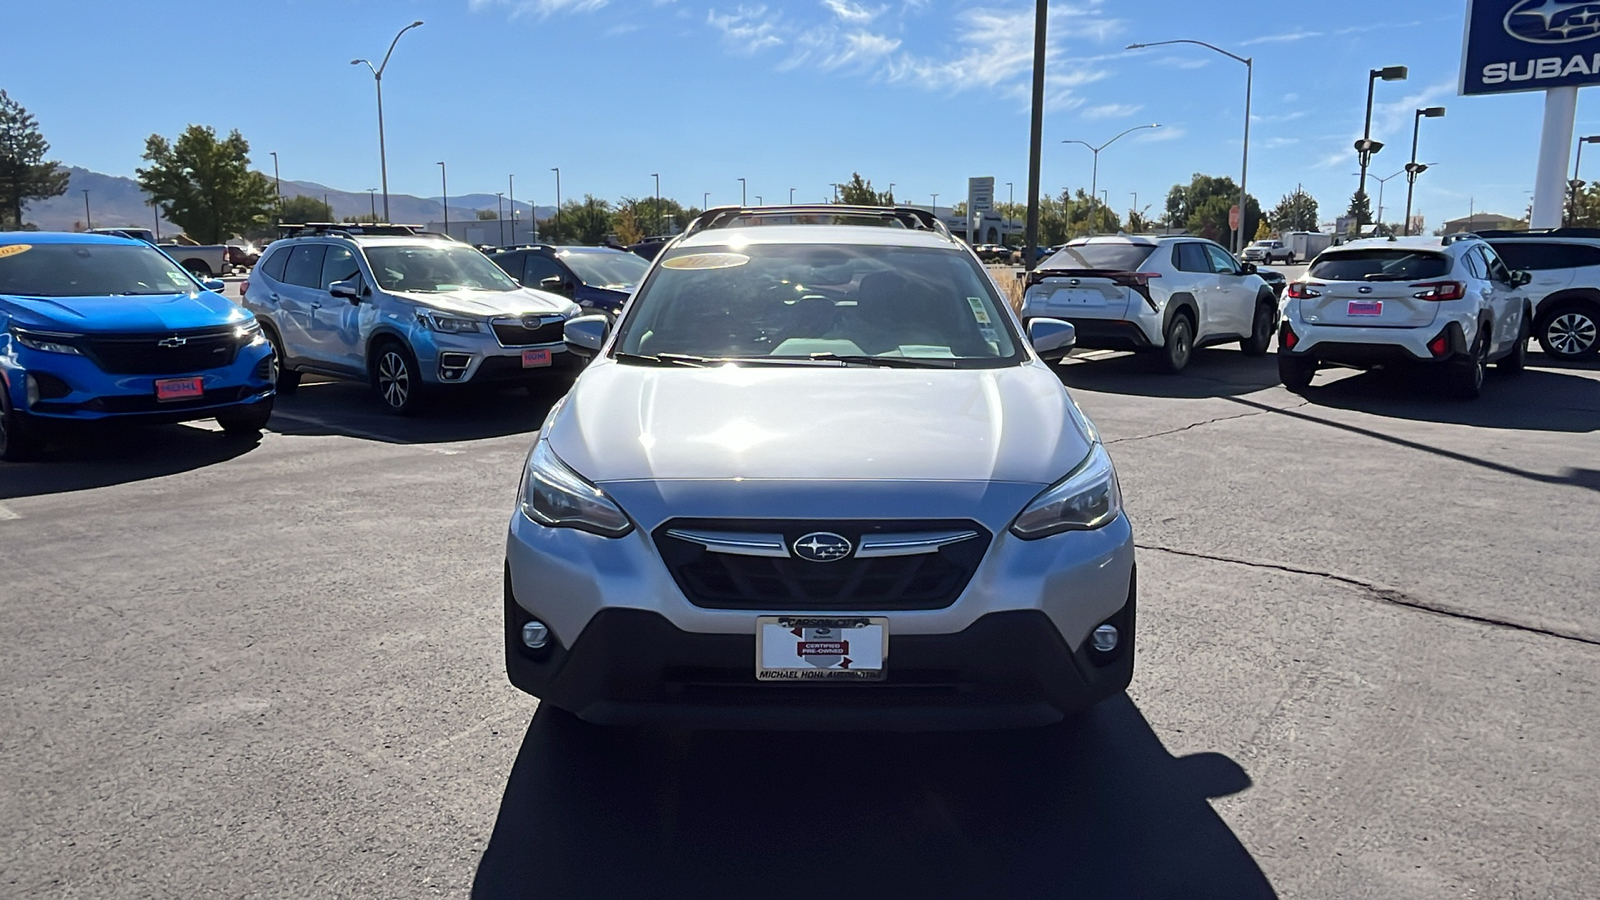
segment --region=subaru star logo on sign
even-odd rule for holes
[[[814,562],[830,562],[849,557],[853,547],[849,540],[837,534],[824,532],[815,532],[803,536],[794,543],[793,548],[796,555],[803,560]]]
[[[1469,0],[1459,93],[1466,95],[1535,90],[1600,83],[1600,2],[1592,0]]]

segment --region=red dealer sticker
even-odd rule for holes
[[[523,368],[543,367],[552,365],[552,358],[550,349],[530,349],[523,351],[521,359]]]
[[[185,378],[155,380],[154,384],[158,401],[167,401],[200,397],[204,395],[202,377],[189,377]]]
[[[1381,316],[1383,307],[1383,301],[1352,300],[1348,302],[1347,313],[1351,316]]]

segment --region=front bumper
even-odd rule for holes
[[[270,377],[271,345],[264,341],[239,348],[231,365],[212,369],[156,375],[131,375],[107,374],[86,357],[38,351],[13,345],[13,352],[0,360],[11,405],[37,422],[86,422],[115,420],[159,424],[210,418],[216,414],[269,399],[276,391]],[[155,397],[156,379],[192,376],[202,378],[202,397],[162,402]],[[49,392],[30,404],[27,394],[27,375],[48,377],[67,386],[67,393]]]
[[[414,339],[413,346],[425,381],[431,384],[513,384],[535,382],[554,373],[571,373],[582,369],[587,360],[572,352],[564,342],[509,347],[500,345],[491,334],[450,335],[427,333]],[[526,368],[522,365],[523,350],[542,350],[550,352],[551,365]]]
[[[991,613],[953,634],[891,634],[885,680],[878,682],[771,683],[755,679],[755,635],[684,632],[656,612],[617,608],[600,611],[570,647],[555,639],[539,650],[528,650],[519,639],[521,627],[531,618],[514,593],[508,566],[505,581],[505,646],[508,677],[514,686],[595,724],[633,726],[663,725],[712,729],[789,728],[844,730],[960,730],[1050,725],[1122,691],[1132,681],[1137,580],[1130,578],[1125,604],[1107,619],[1124,637],[1113,651],[1103,654],[1084,644],[1072,651],[1046,615],[1034,609]]]

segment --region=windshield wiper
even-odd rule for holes
[[[721,360],[684,354],[673,353],[651,354],[643,354],[623,352],[613,353],[612,358],[622,362],[651,365],[702,367]]]
[[[856,365],[891,368],[956,368],[956,361],[952,358],[926,357],[897,357],[862,355],[843,355],[829,352],[809,354],[809,359],[821,361],[834,361],[847,365]]]

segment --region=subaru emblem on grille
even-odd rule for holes
[[[532,330],[537,330],[542,326],[543,320],[537,316],[526,316],[522,318],[522,325],[525,329]]]
[[[1358,286],[1358,292],[1364,294],[1368,294],[1372,292],[1372,288],[1369,286]]]
[[[801,537],[793,545],[794,553],[801,559],[812,562],[830,562],[846,558],[852,553],[853,545],[849,540],[837,534],[824,532],[814,532]]]
[[[157,342],[157,346],[168,348],[174,348],[182,346],[187,343],[187,339],[176,335]]]

